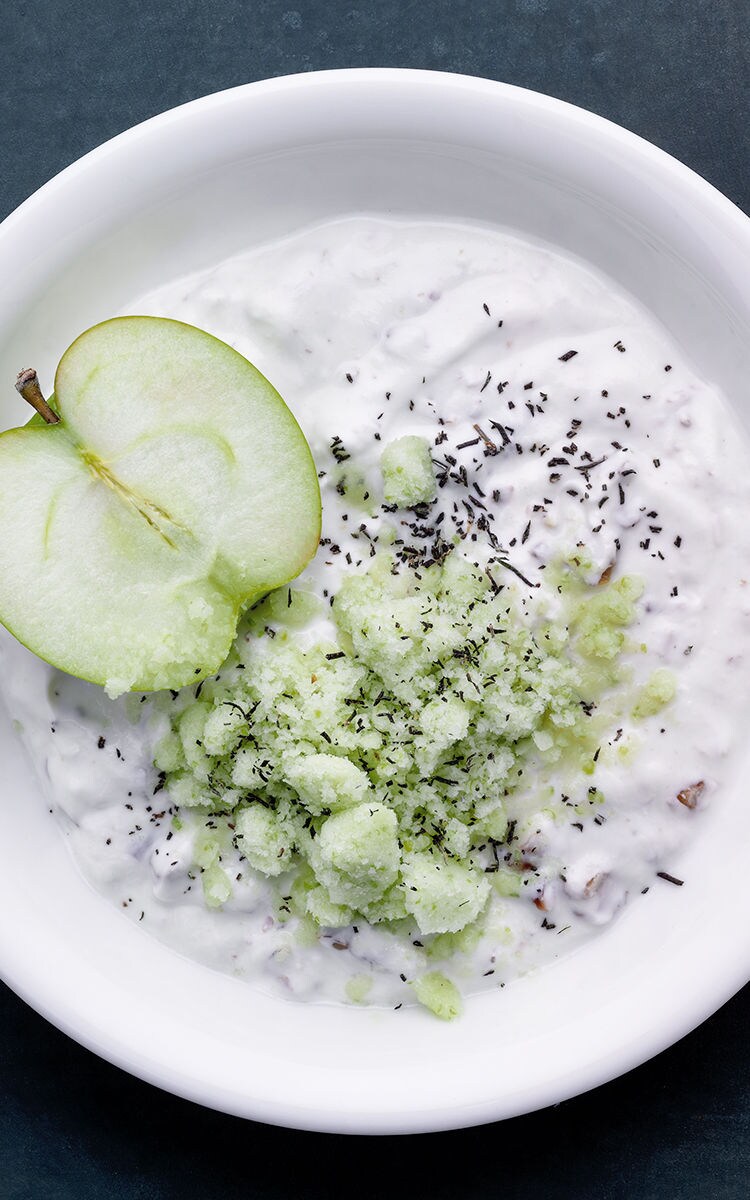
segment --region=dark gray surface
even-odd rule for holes
[[[263,0],[180,0],[146,3],[106,0],[21,0],[0,6],[0,216],[4,216],[45,180],[95,145],[156,112],[213,90],[272,75],[339,66],[392,65],[459,71],[501,79],[563,97],[621,123],[680,157],[750,213],[748,106],[750,7],[748,0],[457,0],[382,0],[374,4]],[[208,1112],[159,1092],[96,1059],[43,1022],[6,989],[0,989],[0,1200],[97,1199],[136,1200],[249,1197],[432,1196],[436,1200],[492,1196],[588,1200],[732,1200],[750,1195],[750,1046],[750,993],[748,989],[684,1042],[620,1081],[544,1113],[477,1130],[378,1143],[269,1129]],[[741,904],[735,919],[748,919]]]

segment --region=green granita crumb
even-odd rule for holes
[[[429,959],[434,960],[442,960],[451,958],[455,953],[469,953],[476,947],[482,936],[482,928],[476,923],[464,928],[456,933],[447,932],[438,934],[431,938],[426,946],[426,952]]]
[[[348,508],[359,510],[364,514],[372,516],[377,510],[377,503],[373,494],[373,490],[365,475],[347,461],[346,465],[338,467],[332,474],[332,480],[339,494],[345,496]]]
[[[371,976],[364,974],[358,974],[351,977],[347,982],[345,989],[346,995],[350,1002],[356,1004],[361,1004],[365,1003],[372,988],[373,981]]]
[[[322,611],[322,603],[313,593],[288,586],[271,592],[257,607],[257,616],[266,623],[279,624],[293,629],[303,627]]]
[[[306,895],[306,912],[318,926],[326,928],[342,928],[350,924],[355,916],[355,911],[346,905],[334,903],[324,885],[315,885]]]
[[[522,886],[522,879],[518,872],[504,867],[500,867],[490,877],[491,887],[501,896],[512,897],[520,895]]]
[[[154,765],[159,772],[174,772],[186,765],[181,741],[175,732],[170,730],[160,741],[157,745],[154,752]]]
[[[235,824],[235,837],[238,848],[253,868],[270,877],[280,875],[287,869],[291,859],[292,849],[288,835],[276,812],[259,804],[244,807],[239,811]]]
[[[419,852],[406,858],[401,865],[401,878],[404,883],[405,907],[414,917],[422,933],[456,933],[472,923],[484,909],[490,892],[490,886],[486,876],[469,865],[447,859],[441,854],[429,851]]]
[[[384,486],[384,497],[387,503],[406,508],[435,499],[437,488],[429,443],[425,438],[417,436],[404,436],[388,443],[382,452],[380,462]]]
[[[335,904],[346,905],[359,912],[378,901],[399,876],[401,853],[398,838],[398,819],[394,810],[382,804],[367,802],[327,817],[320,826],[319,834],[307,847],[307,856],[317,878]]]
[[[643,719],[657,714],[674,698],[677,688],[676,680],[672,672],[664,668],[659,668],[653,672],[646,683],[641,689],[632,710],[632,716],[636,719]]]
[[[201,878],[205,902],[208,907],[217,908],[224,904],[232,896],[232,887],[228,876],[221,866],[216,862],[203,871]]]
[[[254,871],[277,883],[282,919],[309,937],[312,931],[366,921],[413,940],[432,961],[469,950],[485,929],[490,897],[522,896],[522,837],[538,818],[568,819],[571,803],[588,816],[602,802],[591,778],[617,711],[611,688],[625,676],[620,662],[626,628],[634,619],[642,584],[629,576],[596,587],[580,576],[589,561],[550,577],[551,587],[529,598],[499,565],[487,573],[454,551],[441,564],[399,571],[389,556],[378,553],[364,572],[345,577],[331,610],[336,640],[311,644],[295,635],[296,607],[312,616],[306,593],[282,587],[247,614],[234,648],[218,675],[166,705],[171,727],[156,748],[156,760],[170,804],[189,816],[206,904],[217,908],[231,897],[233,884],[220,863],[233,843]],[[414,986],[422,1002],[454,1015],[458,1005],[456,986],[434,972]],[[672,697],[663,672],[655,672],[636,707],[639,716]]]
[[[313,946],[318,942],[319,936],[319,926],[313,919],[304,914],[296,923],[295,936],[295,941],[298,946],[309,947]]]
[[[206,870],[218,862],[221,850],[220,840],[212,830],[204,829],[195,836],[193,844],[193,856],[195,864],[201,869]]]
[[[456,986],[443,974],[439,972],[430,972],[414,980],[413,986],[415,994],[420,1003],[426,1007],[438,1017],[443,1020],[453,1020],[461,1014],[462,1008],[462,998]]]

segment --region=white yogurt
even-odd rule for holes
[[[278,387],[307,435],[322,478],[324,543],[302,580],[327,602],[346,571],[364,566],[383,531],[397,522],[397,554],[428,553],[431,540],[459,535],[463,552],[480,561],[500,545],[523,578],[536,585],[555,556],[583,542],[594,560],[592,580],[611,564],[647,583],[634,638],[649,650],[632,661],[637,679],[664,665],[678,676],[678,695],[669,708],[634,729],[625,723],[612,739],[639,743],[626,767],[599,765],[595,782],[608,798],[600,820],[558,822],[536,814],[526,834],[532,872],[520,899],[494,899],[493,933],[456,965],[454,976],[464,990],[503,985],[522,971],[558,956],[612,918],[627,899],[652,886],[677,886],[666,879],[683,839],[699,836],[703,808],[722,799],[750,698],[749,531],[742,518],[750,499],[745,440],[721,395],[697,376],[655,320],[607,279],[549,247],[483,228],[356,217],[313,228],[167,286],[138,301],[130,311],[174,317],[203,327],[244,353]],[[159,939],[212,966],[302,997],[341,1000],[350,974],[366,970],[374,979],[371,1001],[397,1005],[411,1000],[407,981],[426,967],[420,947],[364,923],[343,935],[331,930],[312,946],[296,941],[293,922],[280,924],[272,886],[237,863],[236,895],[222,911],[207,911],[196,883],[189,832],[171,828],[168,798],[154,792],[153,729],[137,719],[138,697],[117,702],[40,664],[8,637],[1,648],[12,668],[4,689],[77,860],[93,885]],[[420,538],[380,505],[379,454],[387,442],[408,433],[428,438],[443,485],[429,518],[433,539]],[[342,469],[360,473],[374,509],[357,515],[335,489]],[[693,810],[677,794],[700,780],[705,786]],[[312,639],[332,632],[325,617],[302,636]]]

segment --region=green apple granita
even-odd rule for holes
[[[406,930],[429,952],[450,959],[452,936],[481,931],[491,893],[518,894],[527,864],[522,835],[525,818],[543,808],[555,815],[601,804],[603,797],[590,783],[597,747],[617,716],[610,690],[624,679],[620,659],[642,587],[629,575],[600,586],[587,585],[581,552],[554,575],[554,586],[522,593],[499,564],[482,570],[457,552],[423,570],[396,569],[388,555],[375,556],[366,572],[345,577],[331,607],[336,639],[306,645],[298,630],[318,604],[308,593],[284,588],[255,609],[219,677],[203,682],[197,697],[186,691],[170,704],[170,731],[159,744],[156,761],[172,804],[196,824],[196,861],[208,906],[222,906],[232,895],[232,878],[222,864],[232,844],[256,872],[277,880],[289,916],[314,927],[341,928],[361,921]],[[434,971],[415,995],[443,1015],[447,984],[435,985]],[[670,698],[663,679],[635,704],[663,703]]]

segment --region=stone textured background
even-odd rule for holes
[[[328,0],[17,0],[0,11],[0,217],[5,215],[48,178],[100,142],[155,113],[209,92],[263,77],[330,67],[388,65],[465,72],[503,80],[559,96],[621,123],[682,159],[750,213],[748,82],[750,78],[750,2],[741,0],[377,0],[376,4]],[[214,1198],[318,1198],[468,1200],[496,1196],[508,1200],[747,1200],[750,1182],[750,988],[676,1047],[620,1080],[545,1112],[474,1130],[406,1139],[348,1139],[270,1129],[203,1110],[134,1080],[71,1042],[0,986],[0,1200],[210,1200]],[[748,919],[738,893],[735,920]]]

